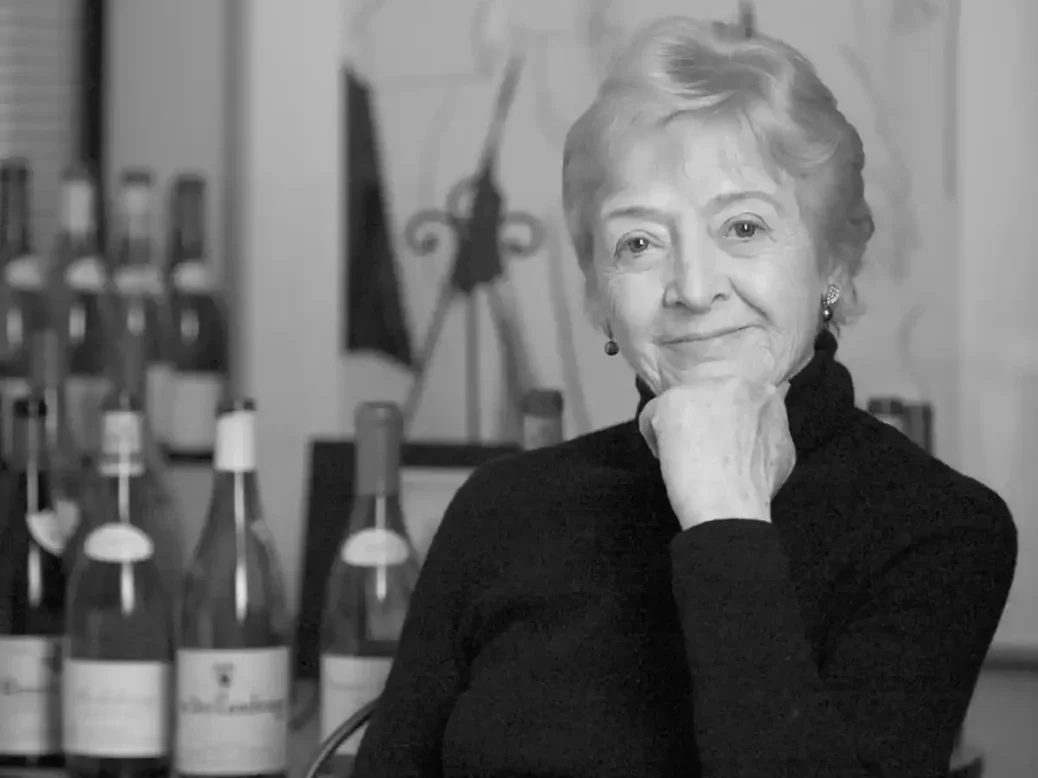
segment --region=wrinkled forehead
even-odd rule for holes
[[[745,123],[733,120],[708,120],[679,115],[662,124],[632,128],[611,150],[604,199],[621,194],[636,196],[665,190],[694,205],[707,203],[719,195],[748,190],[764,191],[796,211],[796,182],[768,157],[754,133]]]

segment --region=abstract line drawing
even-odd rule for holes
[[[876,259],[884,264],[889,275],[898,285],[906,281],[910,274],[910,256],[919,247],[919,231],[917,214],[913,205],[910,166],[899,141],[892,119],[893,109],[887,91],[874,74],[877,69],[869,54],[871,42],[867,40],[868,25],[863,0],[851,0],[856,36],[855,46],[841,44],[840,50],[857,80],[872,109],[874,128],[887,156],[886,164],[877,164],[871,160],[865,172],[883,196],[888,225],[886,229],[889,246],[886,251],[872,253]],[[883,46],[886,55],[893,44],[893,36],[888,36]]]

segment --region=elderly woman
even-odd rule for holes
[[[355,776],[406,776],[883,776],[911,778],[946,775],[954,742],[1010,589],[1018,546],[1013,521],[999,496],[926,454],[901,434],[855,407],[851,375],[835,358],[834,329],[853,314],[854,284],[874,224],[863,196],[863,144],[810,64],[795,49],[767,37],[746,38],[737,27],[670,17],[636,35],[567,139],[563,167],[564,209],[608,354],[621,354],[637,374],[641,401],[633,421],[482,467],[457,494],[432,542],[401,638],[396,661],[357,758]]]

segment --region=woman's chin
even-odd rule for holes
[[[736,378],[753,383],[765,383],[774,382],[771,371],[757,361],[719,359],[698,362],[676,369],[672,367],[660,371],[661,392],[673,386],[688,385],[701,381]]]

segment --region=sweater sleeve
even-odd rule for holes
[[[445,726],[461,691],[465,669],[460,623],[472,574],[478,565],[468,554],[475,540],[469,505],[478,504],[479,497],[471,497],[473,488],[471,480],[458,491],[448,508],[430,546],[411,599],[391,670],[358,750],[352,773],[353,778],[431,778],[442,775],[441,746]]]
[[[914,541],[879,570],[866,587],[853,613],[843,614],[821,657],[814,657],[788,574],[787,562],[776,528],[767,522],[736,519],[708,522],[680,533],[671,544],[674,593],[681,617],[693,685],[695,733],[704,778],[795,776],[799,778],[934,778],[947,776],[954,737],[963,720],[985,656],[995,632],[1011,586],[1017,551],[1016,531],[1007,510],[973,518],[969,527],[951,527]]]

